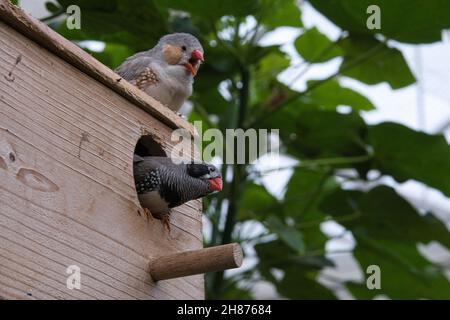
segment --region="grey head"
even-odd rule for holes
[[[195,77],[200,65],[204,60],[204,51],[202,45],[196,37],[187,33],[174,33],[163,36],[153,50],[161,52],[163,60],[170,65],[179,65],[183,67]]]

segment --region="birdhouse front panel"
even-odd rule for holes
[[[174,126],[170,126],[171,120],[166,121],[144,111],[145,99],[137,106],[140,95],[132,90],[121,94],[80,69],[78,65],[48,50],[30,38],[28,34],[0,20],[0,298],[13,299],[204,299],[203,275],[174,279],[154,283],[149,274],[149,259],[165,254],[202,248],[201,201],[192,201],[176,209],[171,218],[170,234],[159,221],[145,214],[138,200],[133,177],[133,156],[136,145],[141,136],[146,135],[168,155],[176,142],[170,141]],[[152,102],[146,109],[158,108],[157,102]],[[108,82],[121,81],[102,75]],[[135,95],[137,99],[126,98]]]

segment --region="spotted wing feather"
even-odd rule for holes
[[[152,51],[145,52],[141,52],[134,55],[125,60],[115,71],[123,78],[143,90],[150,85],[154,85],[158,83],[158,76],[156,72],[150,66],[154,60],[152,56]]]

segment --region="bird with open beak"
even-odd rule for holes
[[[200,43],[196,37],[186,33],[172,33],[161,38],[155,47],[147,51],[140,52],[128,58],[115,70],[119,75],[177,113],[185,101],[191,96],[193,88],[193,80],[196,75],[201,64],[204,60],[204,52]]]

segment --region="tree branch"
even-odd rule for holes
[[[305,63],[307,64],[305,68],[295,77],[289,82],[288,86],[292,86],[295,82],[308,72],[313,65],[313,64],[318,62],[328,53],[334,48],[343,40],[347,33],[343,32],[342,32],[338,39],[329,45],[318,55],[312,61],[308,61],[304,60]]]
[[[61,16],[67,12],[63,9],[62,9],[46,17],[39,19],[41,22],[45,22],[45,23],[50,21],[60,16]]]
[[[233,166],[233,177],[228,195],[229,205],[221,240],[222,244],[230,242],[236,221],[236,216],[238,212],[238,204],[241,194],[241,185],[246,179],[245,165],[235,164]],[[235,124],[235,128],[241,128],[246,118],[249,99],[250,72],[244,63],[241,67],[241,78],[242,86],[239,90],[239,100],[238,105],[237,120]],[[221,291],[222,291],[224,272],[217,272],[213,280],[212,289],[218,297]]]
[[[351,157],[345,157],[327,158],[312,160],[301,160],[298,164],[290,166],[270,169],[262,172],[258,172],[260,177],[261,176],[274,172],[293,169],[302,168],[308,169],[316,167],[338,165],[349,165],[353,164],[362,163],[371,160],[374,156],[371,154],[364,155]],[[253,173],[258,173],[256,172],[250,172]]]

